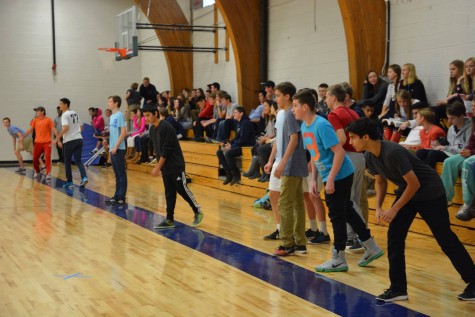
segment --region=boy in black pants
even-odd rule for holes
[[[378,140],[378,136],[376,123],[366,118],[362,118],[349,124],[345,130],[349,132],[350,142],[359,153],[365,151],[366,166],[375,176],[377,197],[376,216],[378,222],[382,220],[389,223],[388,238],[388,249],[390,288],[376,298],[386,302],[408,299],[405,265],[405,241],[409,228],[418,212],[423,220],[427,223],[438,243],[464,281],[468,284],[463,293],[457,296],[461,300],[475,300],[475,266],[469,254],[451,228],[448,212],[445,190],[439,175],[431,168],[397,143]],[[398,186],[396,193],[396,198],[390,209],[383,210],[382,205],[385,197],[388,179]]]
[[[158,111],[156,107],[147,105],[142,110],[147,121],[150,126],[149,131],[157,156],[158,162],[152,172],[152,176],[162,176],[165,189],[167,215],[165,220],[154,227],[157,229],[175,228],[174,219],[174,208],[175,210],[177,192],[187,201],[192,208],[195,215],[194,217],[193,226],[196,227],[201,224],[203,217],[201,209],[187,185],[185,173],[185,163],[181,148],[176,135],[176,131],[170,123],[165,120],[161,120]]]

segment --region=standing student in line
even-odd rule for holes
[[[47,180],[51,179],[51,148],[52,134],[54,133],[55,137],[58,139],[59,134],[54,126],[53,122],[50,118],[46,116],[46,111],[44,107],[40,106],[35,108],[36,116],[34,120],[32,120],[30,128],[25,132],[21,138],[22,142],[26,136],[35,130],[36,134],[34,144],[33,164],[35,172],[33,177],[38,177],[40,173],[40,158],[41,154],[45,153],[46,177]]]
[[[86,171],[81,156],[82,158],[83,139],[81,134],[82,130],[82,124],[77,113],[70,109],[70,101],[67,97],[60,99],[59,107],[62,113],[61,119],[62,129],[58,139],[56,139],[57,145],[63,150],[64,156],[64,162],[67,182],[62,187],[66,189],[71,189],[74,187],[72,179],[71,160],[74,156],[74,160],[80,172],[81,177],[80,188],[84,188],[88,181]]]
[[[193,226],[196,227],[200,225],[203,219],[203,213],[194,196],[187,186],[185,171],[185,163],[183,155],[176,133],[175,128],[167,121],[159,115],[159,111],[153,106],[147,105],[142,109],[147,122],[150,126],[149,131],[156,153],[158,161],[152,172],[152,176],[162,176],[165,191],[166,203],[166,210],[167,214],[166,219],[154,227],[157,229],[165,229],[175,227],[174,218],[174,212],[176,203],[177,193],[181,195],[186,202],[190,205],[194,213],[194,217]]]
[[[296,91],[295,86],[289,82],[283,82],[275,87],[275,95],[278,104],[282,104],[285,112],[285,118],[282,130],[282,158],[279,164],[275,167],[274,176],[281,179],[281,188],[278,203],[281,220],[280,238],[282,241],[281,245],[274,251],[274,255],[281,256],[291,255],[295,253],[306,254],[307,250],[306,246],[307,240],[305,234],[305,211],[303,189],[303,179],[308,176],[307,162],[305,150],[302,145],[302,136],[300,132],[300,125],[295,118],[292,112],[292,98]]]
[[[6,128],[8,132],[12,137],[14,153],[18,160],[20,166],[15,172],[19,174],[25,174],[26,170],[21,153],[21,151],[25,151],[31,154],[33,153],[33,142],[32,137],[28,137],[24,139],[22,139],[25,132],[21,129],[11,124],[11,120],[7,117],[3,117],[3,123]]]
[[[365,118],[353,122],[346,128],[350,136],[350,142],[359,153],[365,151],[366,166],[375,177],[376,185],[376,220],[389,223],[388,238],[388,251],[390,286],[383,294],[376,296],[378,300],[388,302],[408,299],[405,256],[405,242],[409,228],[418,212],[427,224],[444,253],[448,256],[454,267],[467,285],[463,293],[457,296],[461,300],[475,300],[475,266],[471,257],[456,235],[451,229],[444,186],[440,177],[436,171],[410,153],[400,145],[393,142],[382,141],[378,139],[377,130],[375,123]],[[397,185],[396,198],[391,207],[387,209],[382,208],[386,193],[388,180]]]
[[[104,201],[108,204],[117,204],[122,205],[126,203],[127,182],[127,178],[125,162],[126,145],[124,139],[127,133],[126,128],[125,116],[120,112],[121,100],[119,96],[115,95],[108,98],[108,107],[112,112],[109,123],[109,131],[110,135],[109,140],[109,145],[110,149],[109,153],[116,180],[116,186],[114,196]]]
[[[59,134],[61,134],[62,130],[62,124],[61,120],[62,116],[62,111],[58,105],[57,108],[57,115],[54,119],[54,121],[55,127]],[[64,141],[62,140],[58,140],[61,142],[59,142],[56,140],[55,140],[58,156],[58,163],[64,163],[63,150],[63,149],[59,147],[59,143],[62,143]]]
[[[348,270],[345,254],[347,233],[346,226],[347,221],[358,236],[365,250],[364,254],[358,263],[359,266],[365,266],[383,255],[384,251],[376,244],[362,219],[357,213],[351,200],[351,191],[354,169],[350,160],[346,155],[333,128],[329,122],[316,114],[316,104],[310,89],[303,89],[293,97],[293,109],[296,119],[303,120],[302,126],[303,144],[311,153],[314,164],[312,172],[315,174],[317,170],[321,175],[325,185],[325,197],[334,233],[334,245],[331,259],[315,268],[317,272],[340,272]],[[313,178],[312,190],[316,194],[315,178]]]

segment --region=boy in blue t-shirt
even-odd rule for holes
[[[121,205],[125,204],[126,193],[127,189],[127,178],[125,162],[126,145],[124,141],[126,134],[126,125],[125,116],[119,110],[121,103],[121,98],[118,96],[112,96],[108,98],[108,108],[112,111],[112,115],[110,116],[109,127],[110,139],[109,137],[110,156],[112,165],[116,179],[116,188],[114,196],[111,198],[106,200],[106,203],[111,204],[117,204]]]
[[[359,266],[365,266],[374,260],[382,256],[384,252],[375,242],[370,235],[370,231],[356,211],[350,198],[354,169],[352,164],[339,141],[333,128],[329,122],[316,114],[315,99],[309,89],[302,89],[293,97],[293,111],[296,119],[304,121],[301,127],[304,148],[308,149],[315,164],[312,164],[312,173],[320,173],[325,185],[325,198],[334,232],[334,246],[332,250],[332,259],[316,267],[316,272],[339,272],[348,270],[345,254],[347,235],[346,226],[347,222],[351,225],[365,249],[365,253],[358,263]],[[316,194],[316,185],[313,181],[312,192]]]

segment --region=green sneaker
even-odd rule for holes
[[[363,256],[360,260],[359,259],[358,266],[363,267],[368,265],[368,264],[384,255],[384,251],[376,244],[373,238],[371,238],[366,241],[362,242],[361,243],[365,251],[365,252]]]
[[[195,212],[194,220],[192,226],[194,227],[198,227],[202,222],[204,216],[202,212],[200,211],[196,213]]]
[[[153,227],[156,229],[163,229],[174,228],[175,226],[174,221],[167,219],[165,219],[165,220],[158,224]]]
[[[326,262],[322,264],[315,267],[315,271],[318,272],[344,272],[348,271],[348,267],[345,256],[345,251],[339,251],[334,248],[332,248],[332,258]]]

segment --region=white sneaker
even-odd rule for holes
[[[46,175],[46,180],[51,180],[51,175],[49,174]]]
[[[459,216],[463,214],[470,206],[466,204],[463,204],[460,208],[458,212],[457,211],[456,216]]]
[[[34,173],[33,177],[37,178],[40,174],[41,173],[34,172]]]

